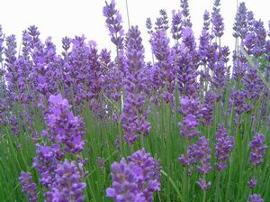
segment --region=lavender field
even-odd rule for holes
[[[159,10],[159,18],[147,18],[145,27],[139,27],[128,22],[129,29],[124,30],[123,17],[115,0],[106,0],[104,4],[102,15],[114,48],[99,48],[94,41],[83,36],[62,37],[62,47],[57,47],[49,36],[47,40],[41,40],[39,27],[31,26],[22,32],[22,36],[18,36],[5,34],[5,28],[0,27],[0,196],[0,202],[81,202],[85,201],[98,202],[108,201],[127,202],[270,202],[270,25],[265,25],[243,2],[239,2],[233,27],[234,49],[228,47],[222,37],[224,33],[224,21],[220,11],[222,5],[220,0],[213,0],[213,7],[202,16],[203,22],[200,36],[198,40],[194,36],[188,1],[180,0],[174,11]],[[147,30],[148,38],[142,39],[141,30]],[[143,40],[149,43],[151,50],[147,49]]]

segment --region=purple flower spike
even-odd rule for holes
[[[160,190],[160,170],[159,163],[153,159],[149,153],[146,153],[144,149],[143,149],[134,153],[126,159],[122,158],[122,160],[118,163],[113,163],[111,167],[111,173],[113,182],[111,187],[107,188],[106,193],[107,197],[112,198],[116,202],[139,201],[137,202],[149,201],[149,202],[153,201],[153,193]]]
[[[66,160],[63,163],[59,163],[55,171],[55,178],[53,183],[49,190],[46,194],[46,200],[49,201],[70,201],[83,202],[84,200],[83,192],[87,185],[83,182],[81,182],[83,170],[82,165],[78,164],[80,163],[70,162]]]
[[[258,194],[253,194],[249,196],[249,202],[264,202],[263,198]]]
[[[257,166],[263,163],[264,158],[267,147],[265,144],[265,136],[262,134],[257,134],[252,140],[250,143],[250,161],[252,165]]]
[[[172,26],[171,31],[173,39],[177,40],[177,41],[181,38],[182,22],[182,13],[179,11],[173,11],[172,22]]]
[[[197,183],[201,189],[202,190],[206,190],[211,186],[211,182],[207,182],[205,179],[201,178],[197,181]]]
[[[221,37],[223,35],[224,31],[224,26],[223,19],[220,13],[220,0],[215,0],[212,14],[211,19],[211,21],[213,25],[213,30],[212,30],[215,36],[217,37]]]
[[[84,134],[84,125],[82,121],[79,117],[74,116],[71,111],[71,107],[66,99],[65,99],[59,94],[57,95],[51,95],[49,99],[49,110],[46,116],[46,121],[49,128],[49,138],[54,142],[60,144],[63,148],[65,152],[71,153],[75,154],[83,150],[84,142],[83,138]]]
[[[211,157],[211,152],[208,141],[203,135],[196,143],[190,146],[189,147],[186,154],[181,155],[179,158],[180,163],[184,166],[186,166],[188,167],[197,163],[197,165],[198,171],[202,174],[207,174],[211,169],[210,159]]]
[[[192,24],[190,18],[190,14],[188,0],[180,0],[180,6],[181,6],[184,19],[183,20],[183,26],[186,27],[192,27]]]
[[[183,117],[183,118],[182,122],[179,123],[180,129],[180,134],[184,137],[189,139],[194,137],[198,135],[199,133],[197,129],[197,127],[199,124],[199,120],[202,114],[201,112],[201,108],[200,101],[197,99],[195,99],[187,97],[183,97],[181,100],[181,109],[180,111]]]
[[[229,158],[230,153],[231,153],[234,146],[234,139],[232,136],[228,136],[227,132],[223,125],[219,125],[218,129],[216,133],[216,143],[215,148],[216,152],[215,152],[217,160],[217,169],[220,171],[224,170],[227,166],[227,162]]]
[[[32,176],[30,173],[26,172],[21,172],[20,177],[19,176],[20,183],[22,187],[23,192],[25,193],[29,202],[37,202],[38,200],[37,189],[36,185],[33,181]]]
[[[111,40],[117,47],[117,48],[121,49],[123,48],[124,36],[124,31],[122,25],[122,18],[120,13],[119,12],[115,7],[116,7],[115,0],[112,0],[111,3],[106,2],[105,1],[106,5],[103,9],[103,13],[106,18],[106,23],[108,28],[110,32]]]
[[[253,178],[250,178],[248,182],[248,186],[250,189],[254,189],[256,186],[257,182],[256,178],[252,177]]]
[[[244,2],[241,2],[238,8],[238,10],[235,18],[235,22],[233,27],[234,31],[233,36],[237,38],[238,37],[242,38],[241,39],[245,38],[245,37],[247,30],[247,10],[246,6]]]
[[[125,71],[124,86],[124,102],[122,114],[121,119],[122,126],[124,130],[124,135],[125,139],[129,144],[133,144],[137,139],[139,135],[145,135],[149,134],[151,128],[150,124],[147,120],[147,110],[144,104],[146,102],[148,89],[149,87],[147,81],[148,80],[146,72],[146,66],[144,60],[144,48],[142,42],[141,34],[137,26],[131,28],[128,33],[127,38],[127,43],[126,45],[127,49],[126,53],[127,61],[127,67]]]

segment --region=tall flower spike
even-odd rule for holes
[[[121,121],[124,132],[125,139],[129,144],[133,144],[137,140],[137,136],[140,134],[147,135],[149,132],[151,127],[149,122],[147,120],[147,112],[144,105],[146,98],[146,91],[149,89],[145,82],[147,74],[145,74],[144,49],[142,43],[142,39],[138,27],[131,27],[128,33],[127,38],[127,42],[126,46],[127,48],[126,52],[127,62],[127,66],[125,74],[124,85],[124,93],[125,97]]]
[[[166,34],[165,30],[157,30],[157,31],[153,33],[150,42],[152,47],[152,51],[158,61],[156,64],[157,69],[158,67],[159,73],[158,78],[161,85],[160,88],[165,88],[163,89],[162,90],[162,96],[166,103],[173,103],[174,92],[175,82],[175,69],[173,63],[173,53],[169,46],[169,39]]]
[[[257,57],[260,56],[265,53],[266,32],[263,22],[261,20],[257,21],[258,20],[253,20],[252,22],[251,20],[251,25],[249,28],[249,30],[246,35],[242,43],[242,44],[247,52],[249,54],[253,55]]]
[[[111,173],[113,182],[111,187],[107,188],[106,192],[107,197],[112,198],[115,202],[132,201],[153,201],[153,193],[160,190],[160,171],[159,162],[154,159],[149,153],[146,153],[144,149],[143,149],[134,153],[126,159],[122,158],[122,160],[118,163],[116,162],[112,164],[111,169]]]
[[[83,175],[83,171],[82,166],[80,163],[72,162],[70,162],[66,160],[66,161],[60,163],[59,162],[55,171],[55,178],[53,183],[48,192],[45,193],[47,201],[70,201],[83,202],[84,200],[83,192],[86,187],[86,183],[82,182]]]
[[[257,166],[263,163],[264,158],[267,147],[265,144],[265,136],[262,134],[257,134],[252,140],[250,143],[250,161],[252,165]]]
[[[196,45],[195,40],[192,29],[189,27],[182,29],[182,43],[179,47],[178,45],[176,52],[177,52],[176,56],[177,62],[176,60],[177,70],[178,81],[180,93],[182,96],[196,97],[198,88],[197,78],[198,74],[197,70],[198,68],[198,54],[196,50]]]
[[[38,200],[37,189],[36,185],[33,181],[32,176],[30,173],[26,172],[21,172],[19,179],[23,191],[27,197],[27,198],[29,201],[30,202],[37,202]]]
[[[179,11],[173,11],[172,16],[172,24],[171,31],[173,39],[177,40],[177,41],[181,38],[182,24],[182,13]]]
[[[180,130],[180,134],[184,137],[190,139],[198,135],[199,133],[198,129],[197,131],[197,127],[199,124],[199,120],[201,117],[201,108],[200,101],[197,99],[195,99],[187,97],[183,97],[181,100],[180,113],[182,114],[183,118],[182,122],[180,124],[179,122]]]
[[[188,0],[180,0],[180,5],[182,9],[182,12],[184,17],[183,22],[183,26],[186,27],[192,27],[191,19],[190,18],[189,7]]]
[[[62,155],[58,146],[56,145],[52,146],[40,145],[36,145],[36,156],[33,161],[33,166],[38,172],[40,176],[39,180],[41,184],[47,188],[49,188],[53,182],[54,180],[54,173],[57,166],[58,161],[62,158]]]
[[[215,36],[217,37],[221,37],[223,35],[224,31],[224,26],[223,19],[220,13],[220,0],[214,0],[214,5],[211,17],[211,21],[213,25],[213,26],[212,30]]]
[[[4,35],[2,30],[2,26],[0,24],[0,64],[2,65],[4,58],[3,60],[4,48]],[[2,68],[1,66],[0,70]]]
[[[188,147],[187,152],[187,153],[181,155],[178,159],[182,165],[186,167],[190,170],[193,168],[191,166],[197,165],[197,168],[200,174],[205,175],[212,169],[210,162],[211,154],[211,152],[208,140],[203,136],[201,136],[198,141]],[[202,184],[203,183],[207,181],[203,181],[199,180]]]
[[[227,161],[228,163],[230,153],[231,153],[234,146],[234,139],[232,136],[228,136],[227,132],[223,125],[219,125],[216,134],[216,143],[215,147],[216,153],[215,151],[217,162],[217,164],[216,165],[218,170],[220,171],[224,170],[227,166]]]
[[[162,30],[166,31],[169,27],[168,22],[169,24],[167,13],[164,9],[161,9],[160,12],[160,17],[158,17],[155,24],[156,24],[155,30],[156,28],[157,32],[158,30]]]
[[[242,38],[241,39],[245,38],[245,37],[247,30],[247,10],[246,6],[244,2],[241,2],[238,8],[237,13],[235,18],[235,22],[233,28],[234,31],[233,36],[237,38],[238,37]]]
[[[57,95],[51,95],[49,98],[49,110],[46,116],[46,121],[49,128],[49,138],[55,143],[59,144],[63,148],[64,152],[76,154],[83,150],[84,142],[83,138],[84,134],[84,125],[82,121],[79,117],[73,115],[71,111],[71,107],[66,99],[65,99],[59,94]]]
[[[124,36],[124,32],[122,24],[122,19],[121,15],[117,9],[116,10],[116,5],[115,0],[111,0],[111,4],[106,1],[105,2],[106,4],[103,9],[103,13],[106,18],[106,23],[110,33],[111,39],[112,42],[116,45],[118,49],[122,49],[123,48]]]

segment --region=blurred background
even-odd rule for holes
[[[41,33],[41,38],[45,39],[50,36],[55,44],[60,47],[62,37],[67,36],[71,37],[84,34],[88,40],[93,40],[97,42],[99,48],[107,47],[108,48],[113,48],[108,35],[108,31],[105,25],[105,19],[102,12],[103,7],[105,4],[105,0],[15,0],[0,0],[1,9],[0,14],[0,23],[2,24],[3,30],[6,34],[15,34],[19,41],[22,31],[31,25],[37,25]],[[131,25],[138,25],[142,33],[146,48],[146,52],[149,49],[147,32],[145,26],[146,17],[151,17],[153,22],[158,15],[160,9],[165,9],[170,17],[173,10],[179,9],[180,5],[180,0],[127,0]],[[222,44],[229,45],[232,49],[234,46],[234,39],[232,36],[232,29],[237,6],[237,0],[221,0],[221,12],[223,16],[225,25],[225,33],[222,39]],[[214,0],[189,0],[191,17],[196,38],[198,38],[200,34],[202,26],[202,17],[205,10],[212,11],[212,7]],[[266,26],[270,19],[269,4],[269,0],[244,0],[248,9],[255,13],[255,18],[263,20]],[[122,15],[124,25],[127,31],[128,26],[127,19],[126,0],[116,0],[117,7],[120,11]]]

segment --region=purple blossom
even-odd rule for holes
[[[243,79],[244,89],[244,90],[246,94],[248,99],[254,100],[258,100],[263,93],[264,85],[262,81],[257,74],[257,70],[253,68],[249,68]]]
[[[184,137],[189,139],[194,137],[198,135],[199,133],[197,129],[197,127],[199,124],[199,120],[201,117],[201,105],[199,100],[187,97],[183,97],[181,100],[180,111],[183,117],[183,119],[181,123],[179,123],[180,129],[180,134]]]
[[[238,53],[234,51],[233,54],[233,78],[238,81],[240,81],[244,76],[246,72],[249,67],[248,62],[246,58],[243,54],[239,53]]]
[[[188,0],[180,0],[180,5],[182,9],[181,11],[183,15],[184,19],[183,20],[183,26],[186,27],[192,27],[192,24],[190,18],[189,7]]]
[[[211,91],[207,91],[205,95],[205,100],[201,108],[202,119],[202,123],[206,125],[210,125],[212,122],[214,117],[213,116],[215,105],[216,102],[218,97],[215,93]]]
[[[246,6],[244,2],[241,2],[239,5],[235,19],[235,22],[233,28],[234,31],[233,36],[237,38],[237,37],[241,37],[239,38],[244,39],[247,31],[247,10]]]
[[[229,75],[227,75],[229,72],[226,64],[228,61],[229,52],[229,48],[225,46],[226,47],[221,47],[215,46],[219,49],[215,50],[217,51],[217,57],[215,62],[214,60],[212,71],[213,69],[213,75],[212,82],[213,86],[218,93],[220,94],[222,91],[224,89],[229,77]]]
[[[0,26],[0,63],[1,63],[5,60],[3,59],[4,49],[4,44],[5,38],[4,40],[4,35],[1,24]]]
[[[257,182],[256,178],[252,177],[253,178],[250,178],[248,182],[248,186],[250,189],[254,189],[256,186]]]
[[[144,53],[144,49],[142,43],[142,39],[138,27],[131,27],[128,33],[127,40],[127,45],[126,61],[127,63],[124,81],[124,104],[121,119],[122,126],[124,130],[124,135],[125,139],[129,144],[133,144],[137,139],[138,134],[146,135],[149,133],[151,126],[147,119],[147,110],[144,104],[146,100],[147,96],[148,87],[146,82],[144,82],[147,78],[145,72]]]
[[[173,96],[175,85],[175,67],[173,64],[173,60],[174,54],[172,50],[170,49],[169,44],[169,39],[166,35],[166,32],[163,30],[158,30],[152,34],[150,42],[152,47],[152,51],[154,55],[157,59],[159,61],[155,64],[157,69],[158,70],[154,73],[157,74],[154,81],[159,84],[161,84],[157,87],[161,92],[161,94],[165,101],[165,102],[169,103],[173,103],[173,99],[174,95]]]
[[[210,16],[208,11],[205,11],[203,18],[204,20],[204,24],[202,32],[201,31],[200,41],[198,53],[199,53],[200,59],[203,65],[206,65],[209,55],[209,49],[211,44],[210,43],[212,37],[211,36],[209,32],[210,20]]]
[[[46,200],[49,201],[70,201],[83,202],[84,200],[83,192],[86,187],[86,183],[82,182],[83,172],[82,165],[79,164],[75,162],[70,162],[66,160],[66,161],[59,163],[58,164],[55,173],[54,181],[48,192],[46,192]]]
[[[256,194],[251,194],[249,197],[249,202],[264,202],[263,198],[258,194],[254,193]]]
[[[234,146],[234,139],[232,136],[228,136],[227,132],[223,125],[219,125],[218,129],[216,133],[216,141],[215,150],[216,150],[215,154],[217,159],[217,163],[216,165],[218,170],[221,171],[225,169],[228,165],[227,164],[231,153]]]
[[[251,20],[252,26],[250,26],[249,30],[246,35],[242,43],[242,44],[247,52],[249,54],[253,55],[257,57],[262,55],[265,51],[266,33],[263,22],[260,19],[259,21],[253,20],[252,22]]]
[[[205,179],[201,178],[197,181],[197,183],[201,189],[202,190],[206,190],[211,186],[211,182],[207,182]]]
[[[169,27],[168,23],[169,23],[167,14],[166,10],[162,9],[160,11],[160,18],[159,16],[156,20],[156,28],[155,26],[156,31],[161,30],[166,31]]]
[[[56,145],[52,146],[40,145],[38,143],[36,150],[36,156],[33,161],[33,166],[38,172],[40,176],[39,180],[42,185],[48,188],[51,186],[54,180],[55,169],[56,169],[58,161],[62,159],[62,155],[58,146]]]
[[[181,38],[182,22],[182,13],[179,11],[173,11],[172,16],[172,24],[171,31],[173,39],[177,40],[177,41]]]
[[[224,31],[224,26],[223,19],[220,13],[220,0],[215,0],[214,3],[214,5],[211,17],[211,21],[213,25],[213,26],[212,30],[215,36],[217,37],[221,37],[223,35]]]
[[[265,137],[264,135],[259,133],[260,134],[255,135],[250,143],[250,161],[253,166],[257,166],[263,163],[264,158],[267,147],[265,144]]]
[[[183,29],[182,34],[182,43],[181,45],[177,47],[176,54],[176,62],[177,70],[178,82],[180,93],[180,94],[184,96],[188,96],[192,97],[196,96],[198,87],[197,79],[198,71],[197,73],[198,63],[198,55],[196,49],[196,45],[193,33],[191,29],[191,28],[188,27]]]
[[[22,187],[22,189],[26,196],[29,201],[30,202],[37,202],[38,200],[37,189],[36,185],[33,181],[32,176],[30,173],[26,172],[21,172],[20,177],[19,176],[20,183]]]
[[[148,34],[151,34],[153,31],[153,27],[152,23],[151,18],[147,18],[146,21],[146,27],[148,31]]]
[[[136,201],[140,202],[147,201],[153,201],[153,193],[160,190],[160,171],[159,163],[151,157],[150,153],[146,153],[144,149],[143,149],[134,153],[126,159],[122,158],[119,163],[116,162],[112,164],[111,169],[112,180],[113,182],[111,187],[107,188],[106,193],[107,197],[111,198],[115,201]]]
[[[82,121],[79,117],[73,115],[71,111],[71,107],[66,99],[65,99],[59,94],[57,95],[51,95],[49,98],[49,110],[46,116],[46,121],[49,128],[48,134],[51,141],[58,144],[62,147],[64,152],[76,154],[83,150],[84,142],[83,138],[84,134],[84,125]]]
[[[203,136],[201,136],[197,142],[190,146],[189,146],[186,154],[182,154],[179,158],[180,163],[184,166],[190,167],[192,165],[197,164],[198,171],[202,174],[207,174],[211,169],[210,159],[211,157],[211,151],[210,149],[208,140]]]
[[[115,0],[111,0],[110,4],[106,1],[105,0],[106,5],[103,9],[103,14],[106,18],[106,23],[108,28],[110,32],[111,40],[117,47],[117,49],[122,49],[123,47],[124,36],[124,32],[122,24],[122,19],[121,15],[117,9],[115,8],[116,6]]]
[[[245,92],[243,91],[237,90],[233,92],[230,98],[230,101],[231,107],[232,105],[237,115],[240,115],[251,110],[251,106],[250,105],[246,103],[247,96]]]

